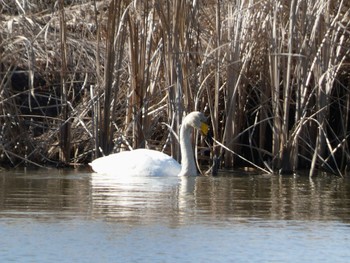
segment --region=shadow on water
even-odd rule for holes
[[[18,169],[0,173],[0,217],[56,217],[74,216],[76,214],[85,214],[90,208],[89,199],[90,191],[87,178],[88,177],[74,171],[56,170],[57,169],[48,170],[44,169],[36,170],[23,170]]]
[[[235,220],[255,219],[274,220],[340,220],[349,224],[350,214],[350,181],[346,178],[337,178],[326,176],[320,176],[310,179],[306,176],[277,176],[249,174],[237,172],[223,175],[218,177],[168,178],[136,177],[132,180],[127,182],[116,180],[112,177],[81,171],[38,170],[36,171],[13,171],[0,174],[0,217],[66,218],[75,218],[98,219],[132,223],[138,223],[167,222],[171,225],[186,224],[196,222],[225,223]]]

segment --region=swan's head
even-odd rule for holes
[[[204,135],[206,136],[208,133],[208,128],[207,119],[203,113],[196,111],[189,113],[185,118],[183,122],[185,124],[189,125],[198,130]]]

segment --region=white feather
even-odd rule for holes
[[[198,112],[192,112],[185,117],[182,124],[180,132],[180,145],[182,157],[181,161],[182,165],[181,165],[173,158],[161,152],[147,149],[140,149],[112,154],[111,155],[99,158],[93,161],[90,165],[95,172],[99,173],[116,175],[120,177],[136,175],[137,176],[182,176],[197,175],[197,170],[194,158],[191,141],[191,134],[192,128],[201,129],[206,119],[202,113]],[[206,130],[202,132],[206,133]]]

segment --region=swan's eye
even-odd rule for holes
[[[208,130],[209,128],[208,124],[207,124],[203,122],[201,122],[201,126],[200,129],[202,133],[202,134],[206,136],[208,134]]]

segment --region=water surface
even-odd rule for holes
[[[219,177],[167,178],[137,177],[130,181],[121,181],[111,177],[94,174],[87,171],[54,170],[16,171],[0,172],[0,262],[347,262],[350,257],[349,245],[350,241],[350,179],[325,176],[320,176],[310,179],[305,176],[278,176],[237,173],[223,174]]]

